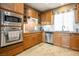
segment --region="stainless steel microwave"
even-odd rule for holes
[[[18,15],[15,13],[7,11],[1,10],[0,11],[0,19],[1,25],[5,25],[16,26],[21,26],[22,24],[22,16]]]

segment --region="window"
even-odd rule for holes
[[[74,30],[74,26],[73,28],[75,21],[75,14],[74,16],[75,11],[73,10],[63,13],[57,14],[55,14],[54,19],[54,27],[55,31],[73,31]]]
[[[55,17],[54,23],[55,31],[62,31],[62,27],[63,23],[62,24],[63,20],[63,14],[62,13],[60,14],[55,14],[55,15],[54,19]]]

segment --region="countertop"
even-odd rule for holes
[[[67,33],[79,33],[79,32],[73,32],[61,31],[54,31],[56,32]]]
[[[56,32],[67,33],[75,33],[73,34],[77,33],[75,34],[79,33],[79,32],[75,32],[63,31],[30,31],[32,32],[28,31],[24,33],[30,34],[29,33],[33,34],[32,33],[44,32],[52,33]]]
[[[38,33],[43,31],[35,31],[29,32],[30,31],[24,33],[31,34],[29,33],[33,34],[31,33]]]
[[[48,33],[52,32],[52,33],[56,32],[67,33],[79,33],[79,32],[74,32],[62,31],[43,31],[46,32],[50,32]]]

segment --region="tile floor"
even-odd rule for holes
[[[19,54],[16,56],[79,56],[79,52],[77,51],[76,51],[69,49],[56,46],[45,43],[41,43],[37,45],[31,48],[30,48]]]

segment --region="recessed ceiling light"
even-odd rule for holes
[[[67,4],[65,3],[59,3],[62,5]]]

